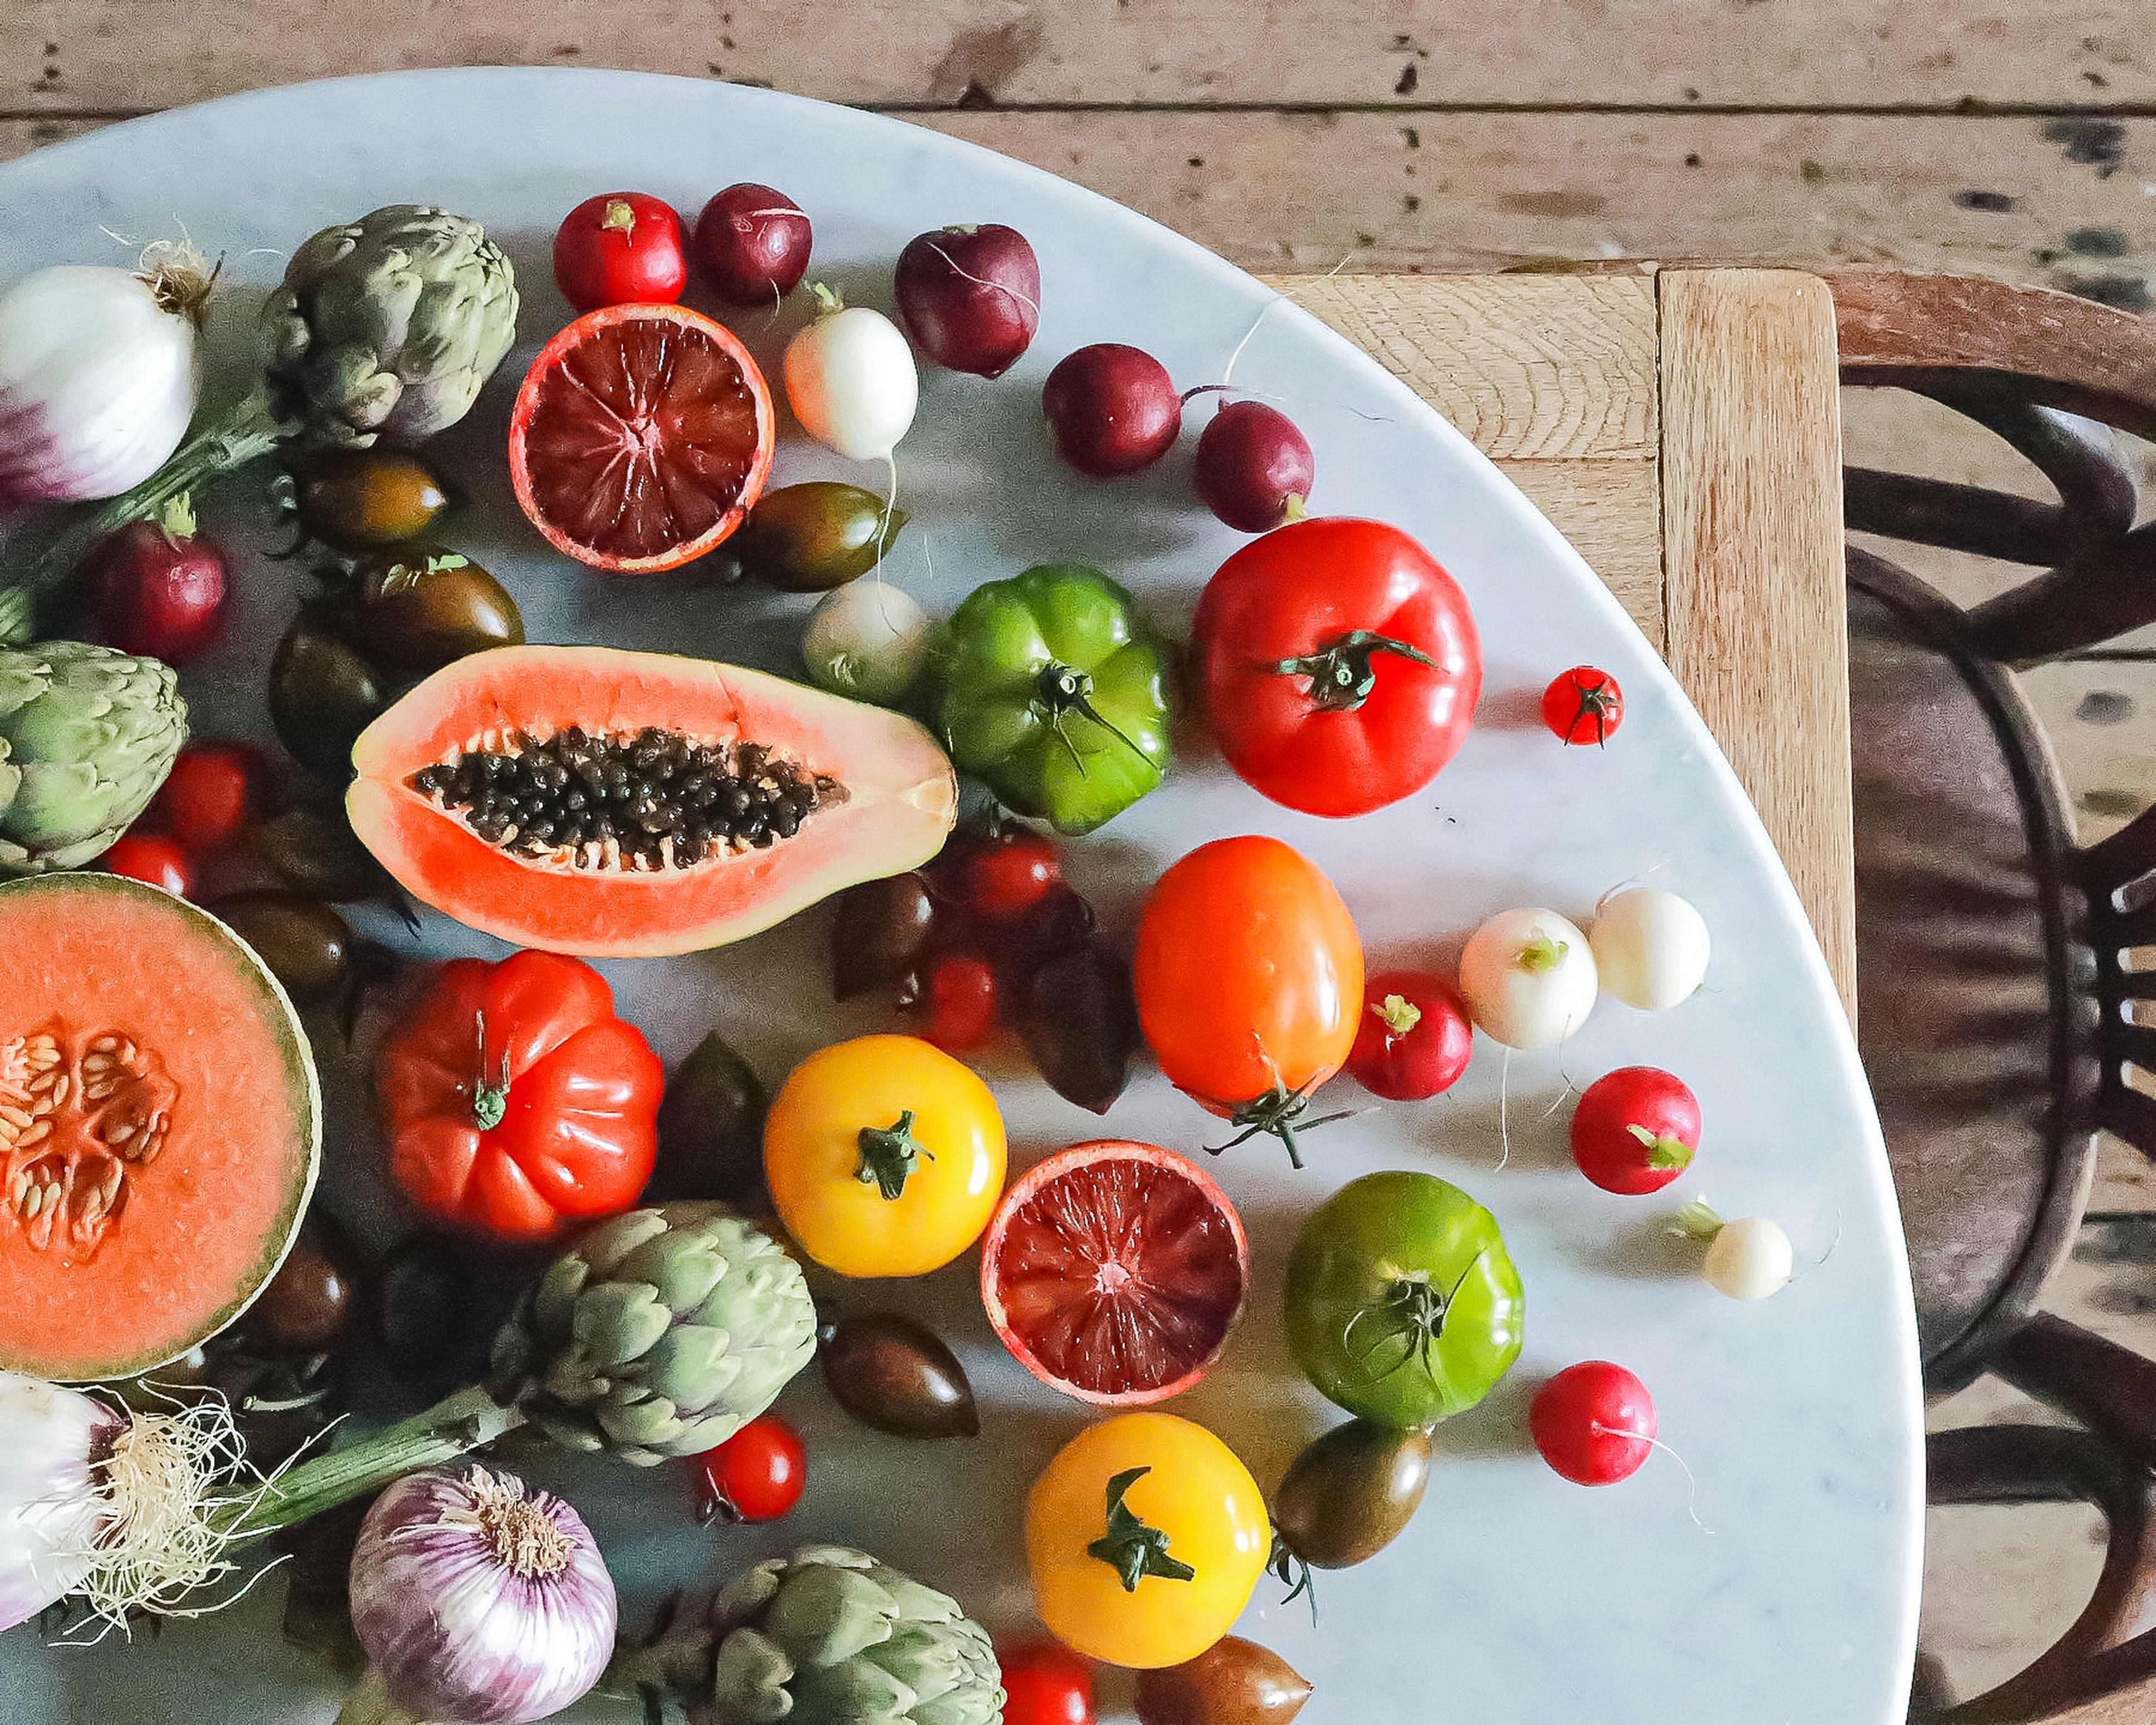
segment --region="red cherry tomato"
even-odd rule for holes
[[[795,1429],[777,1414],[767,1413],[748,1422],[728,1440],[697,1458],[706,1484],[705,1519],[735,1522],[758,1522],[776,1520],[791,1512],[801,1497],[807,1476],[806,1450]]]
[[[1615,678],[1596,668],[1584,665],[1573,668],[1553,680],[1543,694],[1542,710],[1546,726],[1562,741],[1570,745],[1603,744],[1620,729],[1625,711],[1622,691]]]
[[[192,880],[186,854],[172,840],[157,835],[129,833],[121,836],[99,858],[98,865],[103,871],[145,882],[184,899],[192,896]]]
[[[1060,849],[1047,838],[1030,832],[1012,832],[973,855],[965,872],[964,893],[972,907],[984,916],[1001,920],[1022,915],[1036,906],[1060,879]]]
[[[1571,1145],[1576,1162],[1589,1180],[1607,1191],[1628,1194],[1651,1193],[1675,1180],[1690,1166],[1700,1139],[1702,1120],[1697,1098],[1684,1083],[1665,1070],[1641,1066],[1615,1070],[1589,1086],[1578,1101],[1571,1125]]]
[[[1004,1725],[1093,1725],[1096,1718],[1091,1666],[1084,1658],[1058,1642],[1045,1639],[1013,1644],[997,1650],[1006,1697],[1003,1712]]]
[[[980,1049],[992,1039],[997,1024],[997,983],[994,968],[980,957],[956,953],[939,960],[930,973],[927,986],[929,1014],[926,1039],[947,1053],[958,1056]]]
[[[1378,973],[1364,983],[1364,1008],[1347,1065],[1351,1076],[1373,1093],[1393,1101],[1413,1101],[1431,1097],[1450,1087],[1466,1070],[1473,1050],[1473,1026],[1463,1001],[1450,981],[1432,973],[1399,970]]]
[[[143,826],[171,837],[191,850],[199,853],[237,843],[264,811],[269,801],[269,766],[263,752],[249,743],[201,740],[182,748],[167,779],[146,811]]]
[[[580,313],[620,304],[675,302],[685,286],[688,268],[680,222],[675,211],[665,202],[639,193],[613,193],[591,198],[575,208],[563,221],[554,240],[553,264],[557,282],[566,300]]]
[[[1609,1485],[1630,1476],[1645,1461],[1658,1429],[1653,1399],[1644,1384],[1634,1373],[1609,1362],[1594,1361],[1575,1365],[1555,1375],[1536,1393],[1529,1410],[1530,1431],[1537,1448],[1553,1470],[1575,1483],[1589,1486]]]
[[[1465,596],[1450,575],[1409,536],[1381,522],[1332,516],[1295,522],[1261,536],[1229,557],[1210,580],[1194,616],[1193,660],[1205,708],[1228,764],[1249,783],[1274,801],[1310,814],[1342,818],[1366,813],[1418,792],[1454,757],[1467,734],[1482,679],[1479,639]]]

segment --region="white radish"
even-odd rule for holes
[[[1598,993],[1597,964],[1589,940],[1573,923],[1552,910],[1527,907],[1500,912],[1477,929],[1461,953],[1459,984],[1473,1021],[1495,1040],[1515,1049],[1530,1050],[1557,1045],[1579,1029],[1591,1013]]]
[[[846,307],[831,290],[817,283],[813,288],[824,308],[814,321],[793,336],[784,352],[783,370],[785,391],[794,416],[812,438],[841,454],[860,460],[887,460],[913,422],[918,400],[918,380],[911,348],[896,326],[880,313],[865,307]]]
[[[1707,922],[1690,902],[1673,893],[1650,888],[1637,888],[1614,894],[1604,901],[1591,927],[1589,938],[1603,989],[1630,1006],[1645,1011],[1660,1011],[1691,998],[1703,983],[1712,947]]]
[[[1705,1200],[1696,1200],[1683,1206],[1671,1231],[1709,1241],[1702,1272],[1710,1286],[1730,1298],[1749,1301],[1766,1299],[1779,1291],[1792,1280],[1794,1261],[1793,1245],[1783,1227],[1768,1219],[1754,1217],[1724,1221]]]
[[[926,653],[931,625],[921,607],[905,591],[873,577],[864,577],[828,593],[812,613],[803,641],[803,655],[813,680],[824,689],[854,699],[886,706],[901,699],[916,679]]]

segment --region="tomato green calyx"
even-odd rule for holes
[[[482,1013],[475,1014],[478,1053],[472,1111],[475,1122],[481,1132],[490,1132],[500,1126],[506,1114],[511,1084],[508,1053],[502,1053],[495,1082],[488,1082],[485,1018]]]
[[[1718,1234],[1724,1224],[1717,1211],[1704,1199],[1690,1201],[1679,1210],[1667,1230],[1673,1236],[1710,1241]]]
[[[1052,660],[1034,676],[1034,702],[1079,766],[1083,777],[1083,761],[1070,742],[1064,727],[1068,715],[1075,713],[1106,732],[1144,761],[1150,759],[1134,741],[1107,719],[1092,702],[1094,683],[1091,674]]]
[[[1359,1367],[1367,1367],[1377,1352],[1392,1340],[1404,1344],[1398,1359],[1371,1374],[1373,1380],[1388,1377],[1419,1358],[1424,1373],[1435,1378],[1434,1353],[1460,1288],[1486,1256],[1485,1251],[1478,1251],[1449,1290],[1441,1290],[1423,1274],[1397,1276],[1383,1300],[1357,1312],[1342,1336],[1342,1345]],[[1353,1350],[1353,1331],[1366,1318],[1381,1325],[1381,1333],[1358,1356]]]
[[[1575,731],[1586,721],[1592,717],[1597,746],[1606,747],[1609,726],[1619,705],[1620,695],[1605,675],[1590,687],[1575,681],[1573,687],[1579,702],[1568,731]]]
[[[636,223],[635,213],[632,205],[624,198],[608,201],[599,224],[602,231],[617,231],[626,236],[633,236]]]
[[[1676,1137],[1661,1136],[1642,1125],[1633,1123],[1627,1126],[1626,1131],[1648,1150],[1647,1166],[1656,1169],[1681,1169],[1689,1165],[1695,1153],[1692,1147]]]
[[[1310,1599],[1313,1625],[1317,1622],[1313,1568],[1287,1544],[1276,1524],[1272,1528],[1272,1544],[1265,1568],[1289,1589],[1279,1603],[1283,1605],[1291,1603],[1296,1597],[1306,1595]]]
[[[906,1109],[890,1127],[863,1127],[857,1138],[860,1160],[855,1177],[864,1184],[875,1184],[882,1199],[893,1201],[901,1197],[906,1180],[916,1169],[921,1158],[935,1159],[911,1135],[915,1119],[913,1111]]]
[[[1542,974],[1555,969],[1563,960],[1568,951],[1568,942],[1544,936],[1529,943],[1520,951],[1516,962],[1520,968],[1533,974]]]
[[[1164,1531],[1147,1525],[1123,1502],[1128,1489],[1152,1470],[1148,1466],[1139,1466],[1115,1474],[1106,1483],[1106,1532],[1086,1546],[1086,1553],[1116,1569],[1125,1591],[1135,1593],[1142,1579],[1149,1575],[1169,1580],[1190,1581],[1197,1575],[1194,1568],[1168,1555],[1169,1538]]]
[[[1275,674],[1309,677],[1309,697],[1319,711],[1346,713],[1360,709],[1376,686],[1375,655],[1382,653],[1397,655],[1436,671],[1444,670],[1435,660],[1413,645],[1370,630],[1351,630],[1313,653],[1276,662],[1265,668]]]
[[[819,319],[834,315],[845,308],[842,296],[837,290],[821,282],[812,282],[809,287],[818,304],[817,316]]]
[[[1424,1017],[1421,1009],[1399,993],[1389,993],[1379,1003],[1372,1004],[1368,1009],[1383,1023],[1391,1035],[1404,1037],[1412,1033]]]
[[[1309,1104],[1309,1087],[1290,1092],[1277,1078],[1271,1090],[1235,1107],[1229,1117],[1229,1125],[1238,1129],[1237,1135],[1222,1146],[1205,1146],[1208,1153],[1218,1155],[1237,1147],[1261,1133],[1278,1137],[1287,1149],[1293,1168],[1303,1168],[1296,1134],[1351,1117],[1358,1111],[1343,1111],[1306,1122],[1301,1118]]]

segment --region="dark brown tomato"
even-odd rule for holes
[[[1232,1634],[1197,1657],[1180,1665],[1139,1672],[1133,1703],[1140,1725],[1288,1725],[1309,1698],[1314,1686],[1276,1652]]]
[[[355,944],[353,931],[334,907],[299,893],[275,887],[243,891],[214,901],[204,906],[258,954],[297,1004],[311,1004],[327,999],[346,978]]]
[[[262,824],[254,834],[255,849],[286,886],[309,896],[336,903],[351,902],[384,894],[394,883],[352,832],[341,811],[303,806],[285,811]]]
[[[859,884],[840,896],[832,927],[831,952],[834,999],[845,1000],[875,989],[896,988],[914,971],[927,949],[938,919],[937,906],[925,878],[916,872]]]
[[[707,1034],[669,1077],[658,1117],[659,1153],[645,1202],[715,1199],[753,1214],[767,1209],[769,1202],[762,1172],[762,1139],[769,1095],[754,1070],[716,1031]]]
[[[347,626],[355,642],[376,665],[414,675],[424,675],[478,650],[523,644],[526,636],[520,608],[506,588],[484,567],[457,553],[431,547],[372,557],[362,564],[347,614]]]
[[[886,1312],[844,1319],[819,1332],[819,1357],[827,1385],[844,1411],[870,1428],[902,1437],[932,1440],[978,1435],[978,1408],[961,1363],[938,1336],[909,1318]]]
[[[1433,1447],[1427,1429],[1393,1430],[1353,1420],[1321,1435],[1302,1450],[1290,1466],[1276,1494],[1274,1513],[1278,1537],[1290,1552],[1313,1568],[1336,1568],[1359,1564],[1377,1554],[1404,1528],[1424,1497]]]
[[[342,550],[359,552],[399,544],[425,534],[452,503],[449,490],[419,458],[406,451],[372,447],[366,449],[329,449],[310,455],[294,472],[295,493],[300,523],[311,536]]]
[[[382,1262],[377,1275],[374,1312],[376,1337],[390,1366],[399,1376],[422,1388],[439,1389],[468,1382],[482,1364],[499,1307],[469,1252],[434,1234],[421,1233],[407,1237]]]
[[[1097,1114],[1106,1114],[1127,1084],[1130,1064],[1141,1042],[1141,1029],[1128,963],[1103,941],[1091,940],[1050,959],[1034,972],[1019,996],[1019,1030],[1042,1077],[1063,1097]]]
[[[819,480],[800,483],[767,492],[751,511],[729,550],[742,562],[747,573],[784,592],[821,592],[834,589],[862,576],[886,555],[911,517],[870,490],[845,483]]]
[[[336,1347],[350,1327],[359,1300],[352,1275],[318,1240],[303,1238],[294,1248],[247,1315],[245,1324],[249,1338],[256,1347],[280,1354],[301,1354],[323,1352]]]
[[[387,706],[385,693],[378,670],[359,650],[339,636],[327,608],[315,607],[304,610],[285,634],[270,663],[267,705],[280,741],[304,767],[327,781],[341,785],[352,777],[351,752],[357,737]]]

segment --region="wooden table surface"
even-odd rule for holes
[[[1855,916],[1836,352],[1833,305],[1824,282],[1795,271],[1721,270],[1616,275],[1273,277],[1275,285],[1383,362],[1471,437],[1578,547],[1665,657],[1728,757],[1789,869],[1852,1019],[1855,1012]]]

